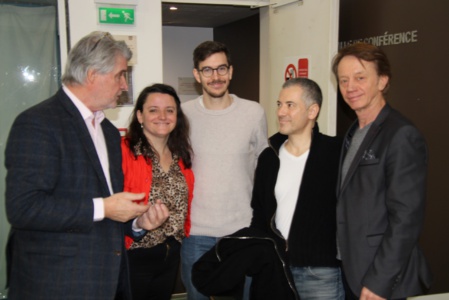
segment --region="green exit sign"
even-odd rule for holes
[[[122,24],[133,25],[134,23],[134,9],[126,8],[119,8],[113,7],[115,8],[105,7],[100,7],[99,10],[99,23],[114,24]]]

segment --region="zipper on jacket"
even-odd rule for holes
[[[275,212],[270,221],[270,226],[272,231],[283,240],[285,241],[285,251],[288,252],[289,250],[288,243],[288,239],[285,239],[279,231],[279,230],[275,228],[274,223],[275,225],[275,220],[276,212]],[[274,152],[278,158],[279,160],[279,153],[271,143],[270,139],[268,142],[269,146]],[[275,200],[276,198],[276,197],[273,190],[273,194]]]
[[[288,240],[289,239],[285,239],[279,231],[279,230],[274,227],[275,222],[274,218],[275,220],[276,212],[272,217],[270,223],[271,230],[280,238],[285,241],[285,251],[287,252],[289,251]]]

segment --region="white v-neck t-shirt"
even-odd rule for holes
[[[294,156],[285,149],[285,142],[280,148],[279,152],[280,166],[275,187],[275,196],[277,203],[277,208],[275,220],[277,229],[279,229],[285,239],[288,239],[291,223],[298,199],[299,191],[301,183],[306,162],[309,154],[309,150],[299,156]]]

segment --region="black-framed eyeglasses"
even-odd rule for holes
[[[225,75],[228,73],[230,66],[226,65],[223,65],[219,66],[217,68],[205,67],[199,70],[205,77],[210,77],[213,75],[214,71],[217,71],[217,74],[221,76]]]
[[[103,38],[108,37],[112,37],[112,35],[108,32],[104,32],[106,33],[103,33],[101,37],[97,40],[91,50],[92,53],[96,48]]]

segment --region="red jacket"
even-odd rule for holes
[[[136,159],[129,147],[125,142],[125,138],[122,138],[121,142],[122,156],[122,167],[124,175],[124,192],[140,193],[145,192],[145,196],[142,201],[147,204],[150,192],[152,179],[152,165],[147,163],[144,157],[140,154]],[[190,218],[191,204],[193,196],[194,182],[194,177],[192,169],[187,169],[181,159],[178,162],[187,184],[188,190],[188,209],[184,227],[185,235],[189,236],[191,224]],[[130,247],[133,241],[132,237],[126,236],[125,238],[125,242],[127,249]]]

